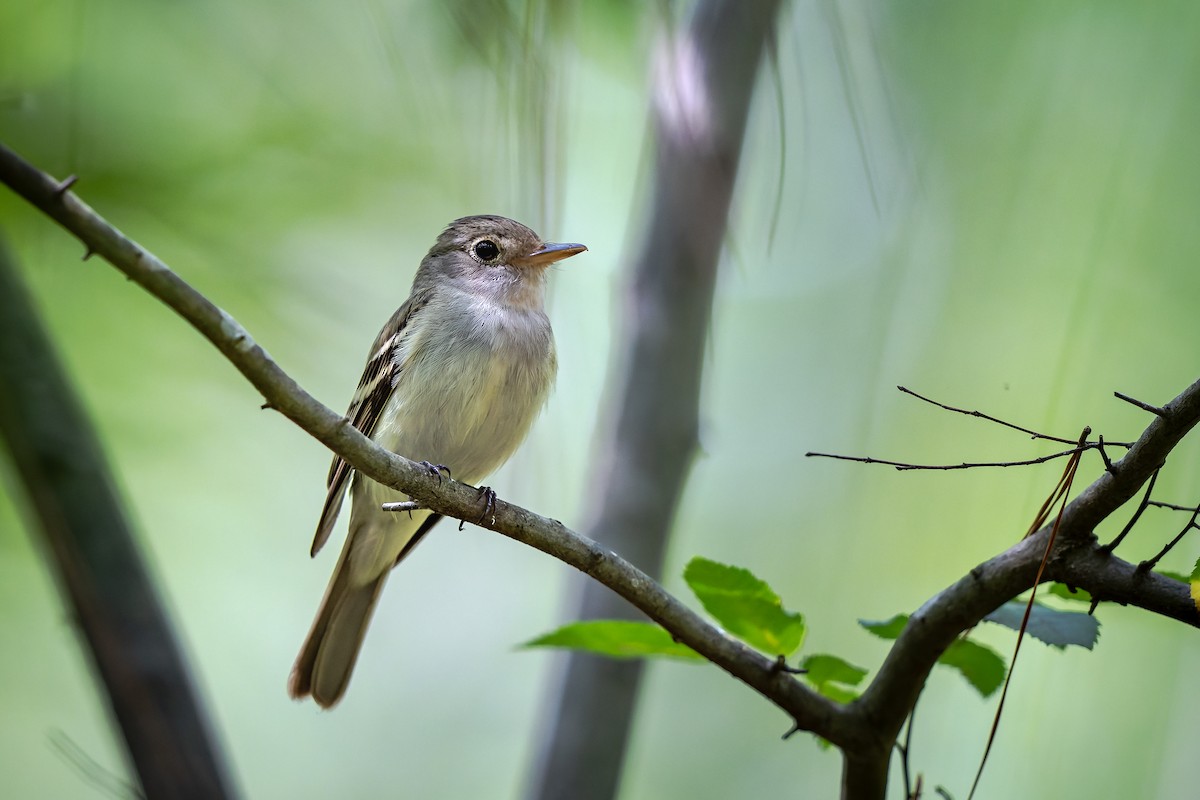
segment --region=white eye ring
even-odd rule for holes
[[[473,255],[483,263],[493,263],[500,257],[501,251],[498,245],[490,239],[483,239],[473,244],[471,250]]]

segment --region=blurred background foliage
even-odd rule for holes
[[[1089,424],[1110,439],[1133,439],[1149,419],[1111,397],[1114,388],[1160,404],[1196,378],[1200,163],[1194,147],[1200,116],[1200,6],[1179,0],[1148,4],[1084,0],[991,3],[818,1],[792,3],[781,18],[777,60],[760,78],[713,328],[702,445],[671,548],[669,588],[694,553],[752,568],[809,618],[808,651],[835,652],[873,669],[886,650],[854,622],[907,610],[1019,537],[1061,468],[918,474],[802,458],[807,449],[936,462],[1039,456],[1051,449],[899,396],[896,383],[1064,437]],[[419,259],[447,220],[488,211],[523,218],[548,238],[584,242],[592,249],[554,277],[552,309],[562,364],[558,389],[524,449],[492,483],[505,498],[574,524],[617,310],[612,289],[638,224],[652,40],[686,4],[361,1],[349,3],[13,0],[0,5],[0,139],[47,171],[81,176],[78,194],[240,320],[297,380],[335,409],[347,403],[373,334],[405,295]],[[512,648],[560,622],[564,566],[479,529],[439,529],[387,590],[348,698],[333,714],[287,700],[283,683],[335,557],[307,558],[329,454],[274,413],[208,345],[161,307],[7,192],[0,192],[0,221],[101,433],[246,797],[519,797],[553,655]],[[1192,797],[1200,774],[1191,737],[1200,654],[1193,631],[1130,609],[1102,608],[1102,639],[1095,653],[1026,648],[983,788],[987,797]],[[100,797],[50,742],[64,734],[104,767],[122,775],[121,758],[71,628],[7,481],[0,503],[0,763],[6,797]],[[831,796],[841,763],[802,738],[780,743],[789,720],[717,669],[664,662],[650,667],[621,797]],[[918,709],[912,766],[965,797],[993,710],[959,679],[936,671]],[[1159,482],[1162,500],[1200,501],[1195,441],[1180,447]],[[1131,561],[1152,554],[1184,521],[1155,511],[1122,553]],[[1192,539],[1163,566],[1187,571],[1200,549]],[[977,633],[1007,654],[1012,636],[988,625]]]

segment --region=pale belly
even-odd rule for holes
[[[413,344],[414,354],[404,361],[403,372],[371,436],[380,445],[410,459],[447,467],[455,480],[476,485],[507,460],[524,439],[547,397],[556,374],[556,359],[549,324],[544,316],[495,312],[454,319],[456,329]],[[382,511],[381,504],[406,499],[406,495],[356,475],[352,489],[350,565],[353,582],[366,583],[394,564],[400,552],[416,532],[427,511],[411,515]]]
[[[385,407],[373,438],[383,447],[411,459],[447,466],[456,480],[474,484],[483,479],[505,462],[522,442],[548,396],[556,369],[553,343],[548,334],[533,348],[525,337],[525,347],[488,347],[476,342],[455,342],[439,351],[433,348],[423,357],[412,361]]]

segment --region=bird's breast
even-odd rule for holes
[[[409,458],[448,466],[456,479],[475,484],[501,465],[521,443],[546,400],[556,373],[557,364],[551,328],[544,312],[474,301],[464,314],[460,303],[456,313],[435,313],[436,324],[425,327],[411,342],[402,362],[399,379],[373,436],[380,444]]]

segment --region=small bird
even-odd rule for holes
[[[483,215],[462,218],[450,223],[420,264],[409,297],[378,333],[347,415],[352,424],[382,447],[474,485],[503,464],[523,440],[547,398],[558,368],[551,325],[543,307],[548,266],[588,249],[583,245],[546,243],[530,228],[502,216]],[[377,599],[392,568],[410,552],[441,517],[428,511],[398,512],[382,510],[382,504],[410,500],[407,496],[358,474],[340,457],[335,455],[327,480],[327,494],[311,549],[314,556],[328,540],[349,484],[352,500],[348,535],[322,602],[288,680],[288,693],[296,700],[310,695],[321,707],[331,708],[344,695]]]

